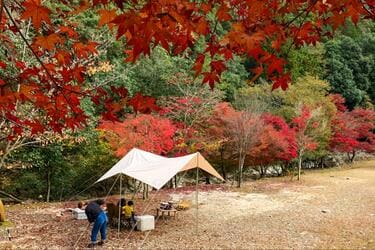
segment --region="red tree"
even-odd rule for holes
[[[178,129],[176,136],[177,145],[176,146],[176,155],[184,155],[198,150],[203,151],[204,149],[203,139],[204,135],[202,129],[202,125],[209,116],[209,109],[213,104],[194,95],[189,95],[182,97],[169,97],[169,100],[165,102],[165,107],[163,107],[159,113],[174,121]]]
[[[71,1],[65,0],[55,1],[27,0],[8,1],[0,0],[0,41],[2,54],[0,60],[0,113],[5,118],[19,125],[14,131],[18,135],[24,126],[48,126],[59,132],[63,127],[76,128],[85,124],[86,117],[80,106],[80,101],[85,97],[90,97],[98,105],[104,105],[104,118],[115,119],[117,111],[126,103],[136,108],[140,102],[145,111],[152,109],[153,103],[152,99],[137,97],[139,100],[128,103],[126,89],[88,89],[84,87],[87,62],[97,55],[101,44],[97,41],[91,41],[79,34],[79,29],[74,17],[87,10],[96,11],[100,14],[98,29],[106,24],[118,39],[122,38],[126,40],[124,49],[127,61],[136,61],[141,54],[148,55],[153,47],[159,45],[173,54],[183,53],[203,37],[207,43],[204,51],[195,56],[194,72],[202,77],[202,81],[213,87],[226,67],[226,63],[235,54],[246,57],[252,57],[257,63],[252,81],[263,73],[274,82],[273,88],[286,88],[291,76],[285,69],[287,62],[281,56],[283,46],[314,44],[323,36],[330,35],[350,17],[356,24],[360,17],[374,18],[374,0],[295,0],[291,1],[269,0],[254,0],[250,1],[232,0],[199,1],[183,0],[126,1],[122,0],[93,0]],[[26,103],[34,106],[48,117],[46,124],[39,121],[26,121],[21,117],[13,118],[17,103]],[[18,46],[21,39],[36,60],[24,59],[22,50]],[[218,35],[216,31],[221,24],[226,24],[222,34]],[[208,64],[208,70],[203,72],[204,64]],[[24,30],[31,30],[25,37]]]
[[[211,124],[217,124],[217,128],[211,128],[212,132],[218,136],[222,136],[224,142],[232,147],[232,153],[237,156],[238,162],[237,179],[238,183],[237,186],[241,187],[243,168],[250,149],[254,147],[258,141],[259,136],[261,135],[263,126],[264,124],[259,111],[258,103],[255,103],[249,106],[246,110],[238,111],[234,110],[228,103],[221,103],[216,106],[214,113],[214,116],[211,121]]]
[[[132,118],[128,118],[123,122],[114,122],[104,121],[98,128],[104,132],[104,136],[116,152],[117,157],[122,157],[134,147],[135,147],[158,154],[165,155],[169,153],[174,147],[174,140],[173,138],[177,129],[170,120],[151,115],[139,115]]]
[[[297,147],[295,137],[295,133],[293,129],[290,129],[288,125],[283,118],[274,115],[268,114],[264,114],[262,118],[264,122],[265,126],[264,126],[258,142],[255,146],[250,149],[249,153],[249,157],[252,165],[260,166],[261,174],[262,176],[266,174],[267,168],[269,165],[276,162],[289,161],[297,156]]]
[[[308,151],[312,151],[316,149],[318,145],[317,141],[315,139],[316,133],[314,133],[314,129],[316,129],[319,125],[319,123],[313,121],[313,115],[311,110],[308,106],[303,106],[300,111],[298,116],[292,119],[292,123],[291,125],[295,133],[298,161],[298,180],[300,180],[301,171],[302,165],[302,161],[304,154]]]
[[[332,121],[332,127],[333,135],[330,142],[330,148],[334,151],[347,153],[349,161],[353,162],[357,151],[362,151],[370,153],[375,152],[375,136],[374,132],[375,128],[375,111],[370,109],[365,109],[357,108],[350,112],[341,107],[345,102],[344,98],[339,99],[337,97],[335,103],[338,108],[338,111]]]

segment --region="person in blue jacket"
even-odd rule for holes
[[[96,244],[101,245],[105,244],[106,236],[106,230],[108,219],[106,213],[104,212],[105,202],[104,200],[100,199],[91,202],[86,206],[85,211],[89,224],[94,223],[91,234],[91,242],[88,247],[95,247]],[[101,240],[98,244],[97,242],[97,235],[100,231],[101,236]]]

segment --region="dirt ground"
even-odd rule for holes
[[[156,229],[148,232],[131,232],[123,229],[118,236],[116,229],[110,229],[107,244],[102,249],[134,248],[151,249],[282,249],[290,248],[297,249],[375,249],[375,160],[359,163],[349,168],[308,171],[299,182],[286,177],[280,178],[273,178],[252,182],[247,182],[243,188],[238,189],[223,185],[201,186],[199,197],[198,225],[196,222],[197,212],[194,206],[190,210],[179,212],[177,219],[163,220],[156,221]],[[11,234],[13,238],[8,241],[5,232],[0,232],[0,249],[15,248],[61,249],[84,248],[89,242],[88,222],[73,220],[67,212],[60,213],[71,204],[48,204],[16,205],[8,207],[8,217],[14,224]],[[171,198],[175,200],[184,199],[195,200],[194,187],[175,190],[165,190],[150,195],[152,201],[147,203],[137,202],[136,211],[145,214],[155,214],[154,209],[159,201]]]

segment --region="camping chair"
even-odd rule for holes
[[[118,227],[119,211],[120,207],[112,203],[108,203],[107,206],[109,221],[109,225],[114,228]],[[130,219],[125,218],[123,214],[121,214],[120,219],[120,227],[131,228],[132,228],[131,222]]]

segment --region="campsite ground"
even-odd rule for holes
[[[148,232],[138,232],[120,231],[119,239],[115,229],[110,229],[107,248],[183,249],[202,248],[206,249],[211,248],[272,248],[276,249],[287,248],[301,249],[306,248],[357,249],[361,248],[375,249],[375,161],[359,162],[350,168],[309,171],[302,177],[302,182],[292,181],[288,178],[274,178],[251,182],[247,182],[243,188],[239,189],[222,186],[201,187],[206,191],[199,193],[199,226],[197,235],[196,220],[196,212],[194,208],[181,212],[176,220],[156,221],[156,230]],[[12,241],[5,241],[0,231],[0,248],[60,248],[85,247],[88,242],[87,222],[72,220],[68,213],[59,214],[67,204],[56,203],[50,204],[15,205],[8,208],[8,216],[15,224]],[[177,190],[164,190],[153,197],[153,201],[150,206],[138,202],[138,211],[145,210],[145,213],[154,213],[152,210],[160,200],[170,195],[176,199],[181,198],[194,199],[193,189]]]

